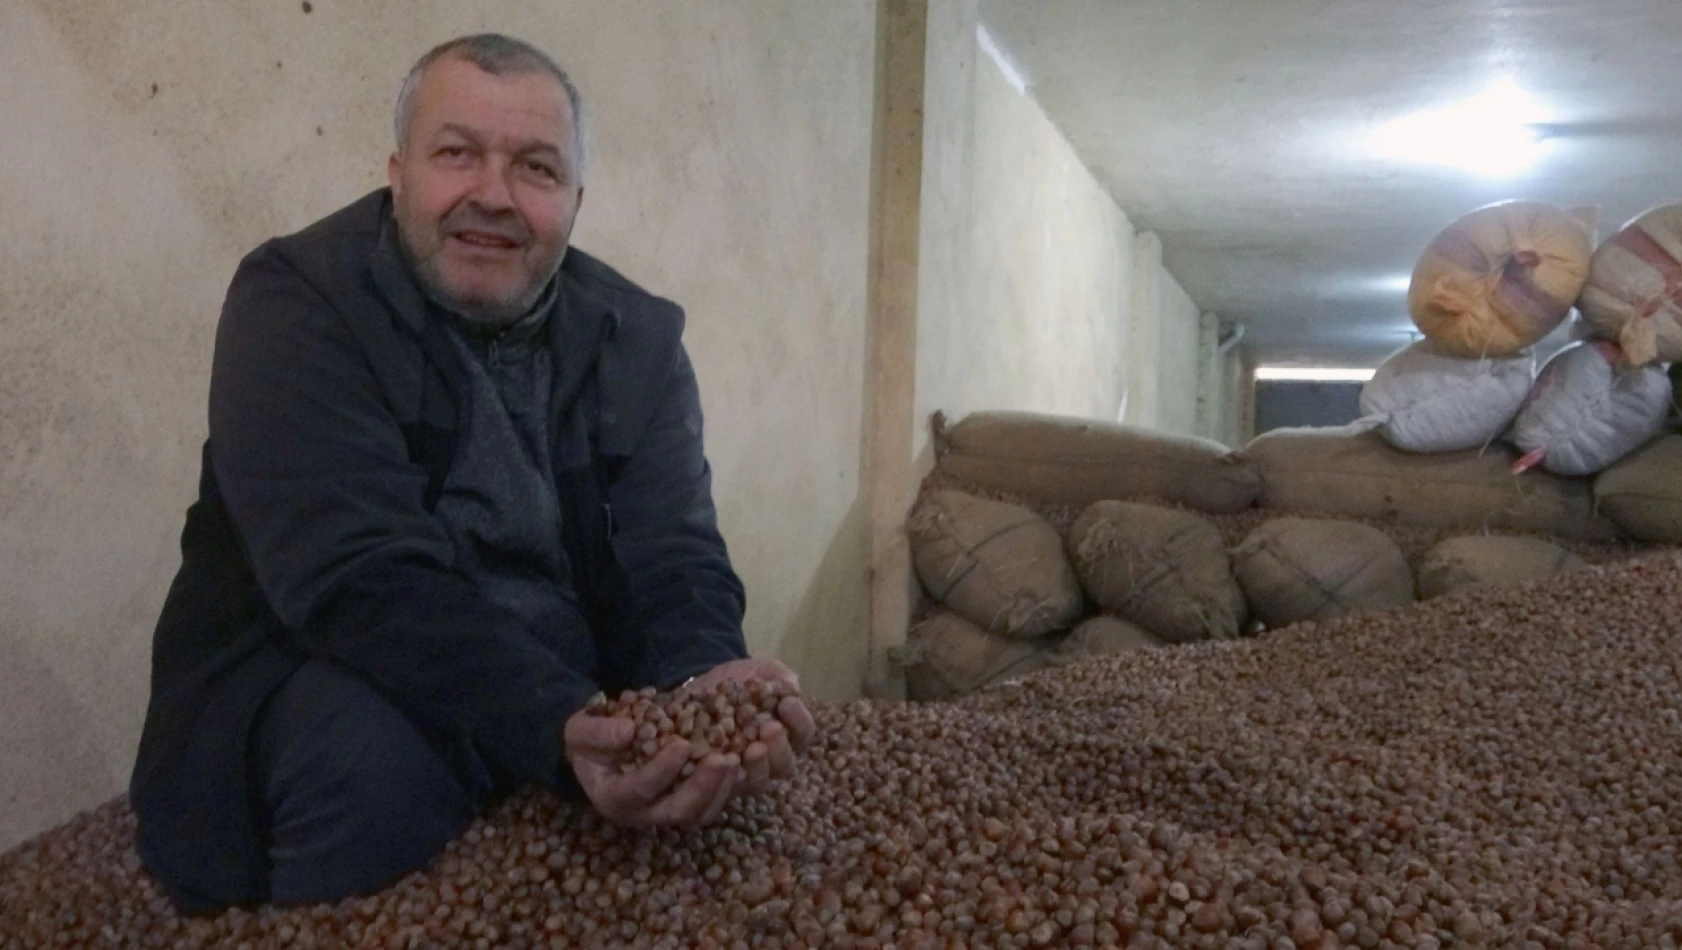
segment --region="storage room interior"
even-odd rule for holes
[[[1671,849],[1682,828],[1682,759],[1676,759],[1681,605],[1656,593],[1682,574],[1682,444],[1669,369],[1682,353],[1682,85],[1682,6],[1671,0],[1031,0],[660,0],[367,4],[330,0],[0,0],[0,221],[0,870],[0,950],[48,944],[22,902],[51,900],[44,882],[99,877],[30,841],[122,805],[149,699],[154,624],[181,561],[183,515],[197,494],[216,321],[243,256],[385,185],[397,84],[421,52],[453,36],[494,30],[535,43],[564,65],[583,91],[593,135],[587,194],[572,243],[685,309],[720,528],[745,589],[748,650],[786,663],[847,753],[819,738],[815,775],[870,748],[895,762],[894,728],[980,743],[1017,735],[1045,792],[1020,812],[1061,842],[1092,841],[1088,798],[1187,835],[1188,900],[1152,885],[1119,910],[971,910],[967,931],[936,897],[882,899],[892,921],[861,926],[854,904],[801,921],[801,863],[790,857],[789,924],[720,911],[713,946],[832,946],[1119,946],[1157,926],[1154,946],[1232,946],[1275,930],[1292,946],[1656,946],[1682,937],[1682,879],[1631,855]],[[1298,802],[1221,732],[1246,702],[1251,729],[1271,715],[1382,716],[1325,740],[1363,772],[1342,815],[1395,823],[1428,771],[1472,815],[1441,835],[1498,863],[1544,832],[1501,830],[1530,804],[1583,818],[1594,807],[1647,818],[1480,884],[1475,860],[1404,874],[1403,844],[1317,843],[1321,817],[1243,839],[1261,863],[1207,870],[1250,819],[1213,793],[1172,806],[1126,775],[1162,755],[1247,777],[1258,800]],[[1553,657],[1487,675],[1512,690],[1527,682],[1622,744],[1576,799],[1561,777],[1521,802],[1477,799],[1484,772],[1428,758],[1484,728],[1462,709],[1429,726],[1399,722],[1412,702],[1486,709],[1462,674],[1407,660],[1408,648],[1497,664],[1544,649]],[[1244,878],[1276,858],[1318,891],[1348,887],[1363,922],[1339,939],[1344,918],[1244,917]],[[982,839],[957,796],[924,813],[912,838]],[[603,939],[586,926],[544,946],[687,946],[674,930]],[[953,785],[916,764],[869,772],[903,796]],[[1571,640],[1479,651],[1467,632],[1531,628]],[[1142,830],[1142,872],[1173,877],[1180,851]],[[1595,648],[1645,656],[1636,685]],[[1369,653],[1335,668],[1320,630]],[[192,932],[204,947],[258,936],[231,926]],[[1171,737],[1114,746],[1143,722]],[[1656,717],[1625,728],[1604,717],[1640,708]],[[1571,661],[1608,678],[1565,684]],[[900,824],[859,814],[878,839]],[[786,820],[773,791],[760,819]]]

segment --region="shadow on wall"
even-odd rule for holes
[[[858,698],[866,672],[868,637],[866,570],[868,559],[868,510],[861,495],[854,498],[831,539],[820,562],[813,568],[809,584],[773,653],[800,674],[802,690],[813,698],[827,700]]]
[[[5,763],[5,783],[0,788],[0,853],[44,830],[39,825],[40,816],[72,812],[106,801],[116,781],[103,759],[88,715],[54,671],[20,641],[14,631],[0,629],[0,672],[4,675],[8,693],[6,706],[13,714],[0,724],[0,763]]]

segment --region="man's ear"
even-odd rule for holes
[[[394,196],[400,196],[401,190],[401,181],[403,165],[403,159],[399,153],[393,152],[388,161],[388,182]]]

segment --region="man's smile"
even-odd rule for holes
[[[501,251],[518,250],[523,246],[523,242],[511,237],[491,232],[476,230],[460,230],[449,233],[449,237],[459,244],[475,250]]]

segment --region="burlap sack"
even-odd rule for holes
[[[1234,638],[1245,621],[1245,602],[1232,575],[1231,563],[1219,530],[1205,519],[1186,511],[1136,503],[1104,500],[1089,507],[1070,528],[1069,546],[1076,573],[1092,600],[1172,643]]]
[[[1438,453],[1483,448],[1502,434],[1517,413],[1531,387],[1535,368],[1530,356],[1471,360],[1445,355],[1430,340],[1421,340],[1392,354],[1378,368],[1373,378],[1363,387],[1360,398],[1361,427],[1372,426],[1391,446],[1414,453]]]
[[[1082,659],[1162,646],[1163,641],[1139,626],[1113,616],[1102,615],[1086,620],[1057,643],[1053,658],[1058,663],[1074,662]]]
[[[1470,536],[1446,540],[1432,548],[1421,561],[1417,581],[1419,599],[1431,599],[1465,587],[1521,584],[1545,579],[1583,565],[1582,560],[1564,548],[1540,538],[1501,536]]]
[[[1429,527],[1498,528],[1548,534],[1579,540],[1615,540],[1621,535],[1609,521],[1595,515],[1589,482],[1533,470],[1517,477],[1510,473],[1517,454],[1501,444],[1479,450],[1421,456],[1394,449],[1375,433],[1358,433],[1345,428],[1275,430],[1255,439],[1243,452],[1263,473],[1262,507]]]
[[[1618,346],[1604,340],[1568,345],[1553,356],[1543,368],[1511,428],[1508,439],[1524,455],[1518,467],[1540,466],[1564,476],[1587,476],[1599,473],[1659,434],[1671,410],[1671,382],[1661,366],[1629,366]]]
[[[1251,506],[1261,485],[1258,474],[1219,442],[1086,419],[1008,412],[975,413],[948,429],[939,413],[934,421],[938,470],[983,487],[1023,494],[1053,504],[1085,504],[1110,499],[1155,498],[1211,512],[1228,514]]]
[[[1546,336],[1564,319],[1586,283],[1592,249],[1590,235],[1582,223],[1560,208],[1535,202],[1514,201],[1483,207],[1452,223],[1429,244],[1413,272],[1407,303],[1416,326],[1447,354],[1469,358],[1512,356]]]
[[[1639,540],[1682,545],[1682,435],[1671,434],[1655,440],[1605,471],[1594,481],[1594,493],[1602,513],[1630,536]]]
[[[1600,337],[1618,342],[1632,364],[1682,361],[1682,204],[1673,204],[1643,213],[1598,248],[1593,256],[1589,278],[1578,302],[1579,310]]]
[[[1353,612],[1404,606],[1414,601],[1414,580],[1403,553],[1392,539],[1376,528],[1359,522],[1289,518],[1273,519],[1250,533],[1234,554],[1237,577],[1253,613],[1273,629],[1308,619],[1323,619]]]
[[[929,595],[990,632],[1020,638],[1038,637],[1068,627],[1081,614],[1084,603],[1081,588],[1066,558],[1057,531],[1037,513],[1023,507],[983,499],[954,491],[939,491],[925,498],[909,519],[908,528],[915,570]]]
[[[892,652],[891,658],[904,674],[908,698],[915,701],[933,701],[957,698],[989,684],[1025,675],[1048,667],[1054,663],[1054,647],[1050,642],[1015,640],[991,634],[953,612],[940,609],[909,632],[907,645]]]

